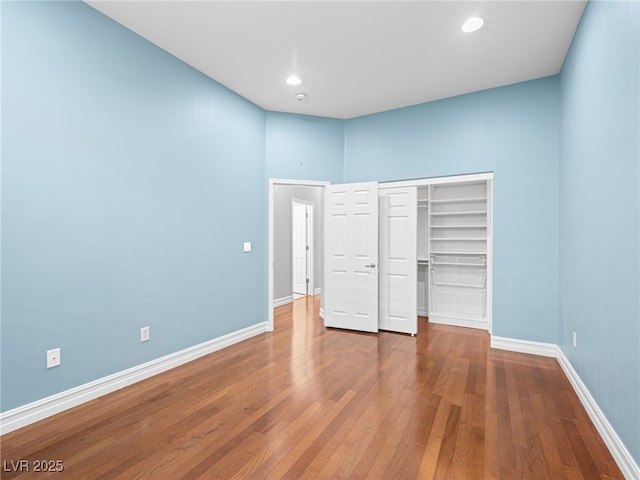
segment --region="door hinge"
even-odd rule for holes
[[[310,247],[309,249],[309,246],[306,246],[306,251],[309,251]]]
[[[306,280],[307,285],[308,283],[309,285],[310,280],[308,277]]]

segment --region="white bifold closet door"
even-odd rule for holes
[[[472,175],[451,180],[442,178],[429,183],[421,182],[422,193],[427,186],[430,192],[418,201],[418,185],[386,185],[379,187],[377,183],[330,185],[325,190],[325,256],[324,317],[326,326],[374,332],[378,329],[417,334],[418,302],[418,287],[422,290],[422,315],[428,302],[429,322],[490,330],[491,314],[491,177]],[[429,272],[420,277],[429,280],[426,290],[424,281],[418,284],[418,262],[424,270],[428,264]],[[418,208],[420,204],[424,217],[418,233]],[[418,244],[423,247],[418,260]]]
[[[378,332],[378,182],[368,182],[353,184],[329,185],[325,188],[325,260],[324,293],[324,326],[372,332]]]
[[[417,186],[409,187],[383,188],[379,190],[380,199],[379,226],[379,257],[380,261],[379,286],[379,329],[387,330],[415,335],[417,331],[417,193]]]

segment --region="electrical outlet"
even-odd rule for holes
[[[142,327],[140,330],[140,341],[142,342],[146,342],[150,340],[150,327],[146,326],[148,327]]]
[[[577,347],[577,336],[575,331],[573,331],[573,337],[572,342],[573,340],[573,346],[574,348]]]
[[[46,360],[47,368],[51,368],[57,366],[59,366],[61,362],[61,352],[60,347],[56,349],[48,350],[46,353]]]

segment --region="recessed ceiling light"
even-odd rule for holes
[[[307,96],[307,94],[301,92],[297,94],[296,94],[295,98],[299,101],[303,101],[306,100]]]
[[[476,31],[482,27],[484,23],[483,19],[478,17],[472,17],[465,21],[461,28],[463,32],[464,32],[468,33]]]
[[[290,85],[300,85],[301,83],[301,79],[298,77],[294,75],[291,76],[290,76],[286,79],[286,83]]]

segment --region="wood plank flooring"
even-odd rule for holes
[[[417,338],[383,331],[377,335],[326,329],[317,315],[318,301],[309,296],[275,310],[275,331],[254,338],[1,437],[2,478],[127,479],[305,479],[502,479],[623,479],[621,474],[555,359],[489,349],[488,332],[432,324],[421,318]],[[34,473],[35,460],[61,460],[65,469],[58,473]],[[20,460],[26,460],[31,470],[19,472],[11,468]]]

